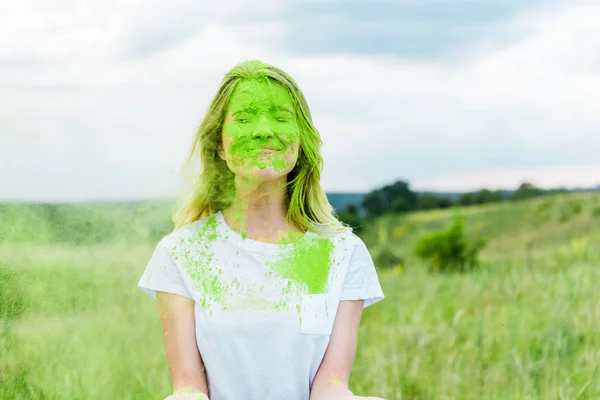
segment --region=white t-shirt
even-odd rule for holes
[[[363,241],[351,232],[328,235],[309,232],[293,244],[271,244],[244,238],[229,227],[220,212],[181,228],[164,237],[157,246],[138,284],[140,288],[156,299],[156,290],[180,295],[195,300],[196,337],[199,351],[204,361],[211,400],[308,400],[313,380],[328,345],[339,301],[365,299],[364,308],[384,298],[372,259]]]

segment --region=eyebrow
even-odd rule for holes
[[[246,112],[255,114],[257,111],[256,107],[249,105],[233,112],[232,115],[237,115],[235,114]],[[281,111],[293,114],[293,111],[289,108],[284,106],[280,106],[274,105],[276,106],[271,106],[269,109],[270,112],[281,112]]]
[[[291,113],[293,113],[293,111],[287,107],[283,106],[272,106],[270,109],[270,111],[283,111]]]
[[[242,108],[233,112],[232,115],[236,115],[237,114],[246,112],[254,114],[255,112],[256,114],[256,109],[252,107],[246,107]]]

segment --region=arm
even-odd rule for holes
[[[173,385],[173,391],[179,393],[190,391],[207,395],[208,391],[205,369],[202,359],[197,347],[195,332],[194,301],[183,296],[157,291],[157,296],[163,331],[165,350],[167,360],[171,374]]]
[[[363,300],[357,301],[340,301],[329,343],[323,359],[314,379],[310,395],[310,400],[328,400],[343,396],[353,396],[353,394],[348,388],[349,375],[355,358],[358,332],[363,306]]]
[[[310,400],[379,399],[374,397],[367,398],[356,396],[349,390],[348,383],[351,370],[355,358],[360,322],[363,310],[363,300],[354,300],[350,301],[340,301],[331,337],[323,359],[314,379],[310,395]]]

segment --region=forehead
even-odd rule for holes
[[[257,107],[264,106],[270,107],[274,105],[281,106],[288,106],[285,108],[293,109],[293,102],[291,97],[287,90],[277,82],[264,80],[246,80],[238,83],[231,96],[229,106],[233,108],[248,106],[253,106]]]

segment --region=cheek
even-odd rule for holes
[[[280,133],[281,140],[287,145],[290,146],[294,145],[294,144],[299,142],[299,131],[296,126],[286,129],[282,129]]]
[[[245,134],[244,130],[245,126],[236,123],[232,120],[226,120],[223,126],[222,133],[222,139],[225,143],[226,140],[229,143],[233,142],[235,139]]]
[[[285,159],[286,161],[291,163],[296,161],[298,157],[299,149],[299,142],[295,142],[288,146],[286,150]]]
[[[224,135],[221,142],[222,149],[222,153],[225,158],[227,158],[227,157],[230,153],[231,142],[232,142],[231,138],[227,137]]]
[[[229,138],[228,154],[233,157],[246,157],[251,155],[259,149],[259,144],[249,136],[242,136],[235,138]]]

